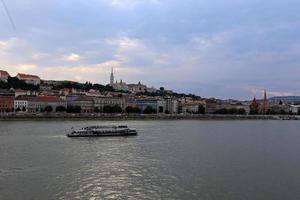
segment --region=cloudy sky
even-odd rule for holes
[[[84,82],[88,81],[105,84],[109,82],[110,69],[114,66],[116,78],[130,83],[140,81],[148,85],[157,87],[162,86],[180,92],[190,92],[206,97],[213,97],[247,99],[252,98],[254,94],[260,98],[261,92],[265,87],[269,91],[269,95],[289,95],[300,94],[300,0],[183,0],[45,0],[41,1],[33,0],[5,0],[14,22],[16,29],[13,28],[5,12],[4,7],[0,3],[0,69],[8,70],[12,76],[19,72],[37,74],[44,79],[73,80]]]

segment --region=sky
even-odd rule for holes
[[[269,96],[286,95],[300,95],[300,0],[294,0],[183,0],[45,0],[41,1],[33,0],[5,0],[16,28],[14,29],[3,7],[0,3],[0,69],[6,70],[14,77],[18,72],[36,74],[44,79],[71,80],[82,82],[90,81],[94,83],[108,84],[110,72],[113,66],[116,79],[131,83],[136,83],[140,81],[145,84],[159,88],[161,86],[179,92],[194,93],[203,97],[209,97],[241,99],[251,99],[255,96],[261,98],[263,89],[267,89]]]

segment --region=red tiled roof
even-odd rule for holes
[[[14,100],[14,97],[12,96],[0,96],[0,100],[2,101],[3,100]]]
[[[34,101],[43,102],[59,102],[63,101],[63,100],[56,96],[38,96],[34,98]]]
[[[32,96],[22,95],[17,97],[16,96],[15,100],[31,100],[35,98],[37,96]]]
[[[17,76],[21,78],[33,78],[40,79],[38,76],[34,75],[26,74],[18,73],[18,75]]]
[[[73,101],[92,101],[93,99],[93,97],[87,96],[80,96]]]
[[[3,76],[10,76],[8,72],[3,70],[0,70],[0,75]]]

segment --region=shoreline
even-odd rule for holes
[[[230,115],[208,114],[192,114],[188,115],[176,114],[169,115],[163,114],[119,114],[94,114],[88,113],[90,114],[84,113],[77,114],[61,113],[38,113],[34,114],[30,113],[31,114],[25,113],[9,113],[3,114],[3,112],[0,116],[0,121],[23,121],[54,120],[121,120],[181,120],[300,120],[300,116],[296,115]]]

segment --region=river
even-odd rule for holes
[[[237,200],[265,200],[300,199],[300,123],[296,121],[204,121],[193,120],[165,121],[140,120],[135,121],[0,121],[0,199],[4,200],[77,199],[170,199]],[[65,136],[72,128],[100,124],[125,124],[138,130],[139,135],[131,137],[80,138],[69,138]]]

